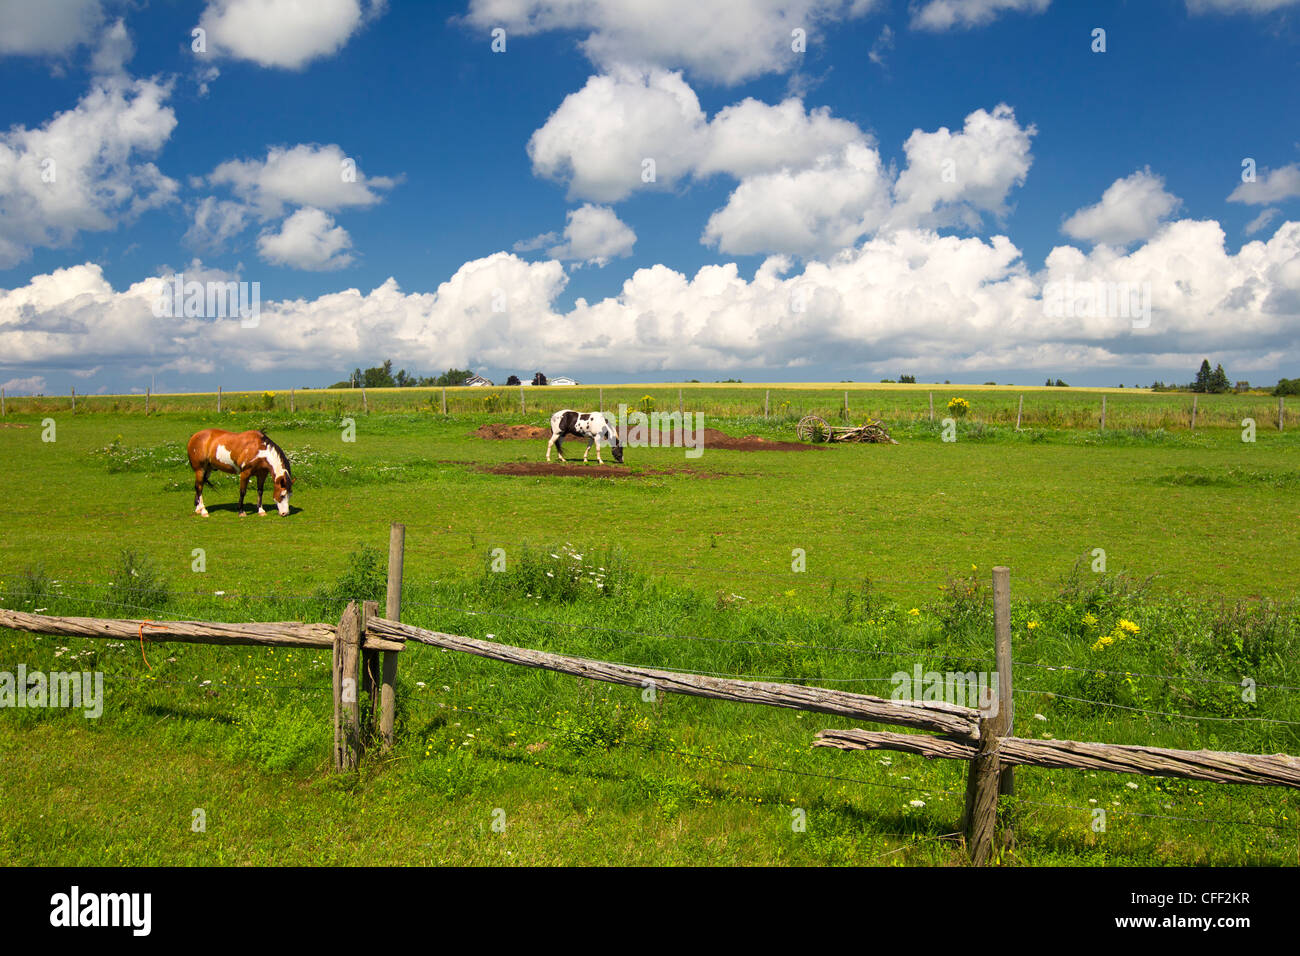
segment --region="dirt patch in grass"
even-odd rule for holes
[[[479,466],[478,470],[492,474],[514,476],[532,476],[541,475],[579,477],[638,478],[658,477],[681,474],[701,478],[720,478],[723,474],[685,468],[651,469],[635,472],[625,467],[603,465],[572,463],[513,462],[500,464]]]
[[[706,428],[703,432],[703,449],[750,451],[803,451],[820,450],[809,444],[768,439],[752,435],[736,438],[712,428]]]
[[[549,428],[527,425],[513,425],[494,423],[481,426],[471,434],[476,437],[492,440],[520,440],[549,439],[551,433]]]
[[[702,435],[703,447],[707,449],[750,451],[797,451],[820,450],[811,445],[798,442],[781,441],[754,436],[734,437],[712,428],[705,428]],[[531,440],[542,439],[549,440],[551,430],[540,426],[493,423],[480,426],[472,436],[492,440]],[[678,444],[666,444],[661,447],[682,447]],[[663,435],[667,440],[678,436]],[[567,440],[582,441],[571,437]]]
[[[28,424],[24,423],[0,423],[0,428],[17,428],[22,429],[32,427]]]

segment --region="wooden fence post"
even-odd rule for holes
[[[355,602],[350,601],[342,616],[335,635],[332,657],[334,704],[334,768],[339,771],[357,769],[360,761],[360,716],[357,677],[357,667],[362,634],[360,613]]]
[[[1279,396],[1278,415],[1278,427],[1279,431],[1283,431],[1284,427],[1284,397]]]
[[[404,555],[405,525],[394,522],[390,528],[390,538],[385,616],[389,621],[400,621]],[[383,656],[380,730],[381,748],[384,752],[391,748],[394,740],[395,708],[395,687],[399,652],[386,651]]]
[[[979,719],[980,737],[976,755],[969,763],[964,822],[968,851],[973,865],[985,866],[991,856],[999,792],[1010,792],[1013,786],[1010,768],[1001,768],[998,754],[999,738],[1006,735],[1012,719],[1012,689],[1011,682],[1009,568],[1002,566],[993,568],[994,603],[998,677],[998,705],[996,713]]]
[[[74,414],[76,410],[76,398],[75,387],[71,387],[71,410]]]
[[[526,414],[525,401],[524,387],[521,383],[520,388],[520,399],[521,415]]]
[[[844,390],[842,415],[845,421],[849,421],[849,404],[848,391]]]
[[[764,418],[769,419],[770,397],[770,389],[765,391],[764,414]]]
[[[1023,394],[1019,396],[1019,401],[1017,415],[1016,428],[1017,432],[1021,429],[1021,425],[1023,409]]]
[[[362,386],[361,390],[363,402],[363,411],[368,414],[368,401],[365,388],[366,387]]]
[[[1196,421],[1198,401],[1198,396],[1194,394],[1193,405],[1191,415],[1191,429],[1194,430],[1196,426]]]
[[[295,395],[295,389],[291,387],[290,400],[290,409],[291,413],[296,412]]]
[[[147,388],[146,395],[145,414],[148,415],[150,410],[151,388]]]
[[[441,410],[443,415],[447,416],[447,408],[446,387],[444,386],[441,392]]]
[[[221,411],[222,407],[222,386],[219,385],[217,395],[217,409],[218,415]]]
[[[0,388],[0,417],[6,416],[7,412],[5,400],[5,393],[3,388]]]
[[[1106,411],[1106,397],[1104,394],[1102,397],[1100,431],[1105,431]]]

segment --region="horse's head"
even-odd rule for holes
[[[279,514],[284,517],[289,514],[290,499],[292,490],[293,479],[290,473],[286,470],[273,479],[273,497]]]
[[[623,446],[619,438],[617,428],[611,423],[607,423],[606,428],[606,433],[610,444],[613,457],[619,464],[623,463]]]

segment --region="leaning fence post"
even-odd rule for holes
[[[355,602],[349,602],[343,614],[335,634],[332,658],[334,701],[334,761],[336,770],[356,770],[360,761],[360,717],[357,681],[357,665],[362,636],[360,614]]]
[[[1017,432],[1021,429],[1021,424],[1023,409],[1023,395],[1020,395],[1017,414],[1016,427]]]
[[[390,538],[385,616],[389,621],[400,621],[403,572],[405,525],[394,522],[390,528]],[[383,655],[380,732],[382,750],[390,749],[394,740],[395,708],[395,687],[399,652],[386,651]]]
[[[1001,769],[998,754],[999,738],[1006,735],[1012,719],[1012,690],[1011,683],[1009,569],[1003,566],[993,568],[995,627],[997,647],[998,694],[996,710],[988,716],[981,715],[979,722],[980,736],[977,753],[969,764],[964,822],[968,851],[973,865],[984,866],[991,855],[999,792],[1009,792],[1013,784],[1009,768]]]
[[[368,414],[368,401],[365,388],[366,387],[362,386],[361,390],[363,402],[363,411]]]

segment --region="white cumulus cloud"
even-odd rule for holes
[[[336,225],[332,217],[322,210],[312,207],[306,207],[296,211],[283,222],[278,232],[265,232],[259,237],[257,245],[260,254],[267,262],[312,271],[326,271],[340,269],[350,264],[353,258],[348,251],[351,247],[351,240],[345,229]]]
[[[913,28],[939,31],[957,28],[970,28],[985,25],[1006,12],[1042,13],[1049,7],[1051,0],[928,0],[920,6],[914,9],[911,24]]]
[[[174,199],[179,185],[144,157],[159,152],[177,124],[173,110],[164,104],[170,93],[169,86],[153,81],[100,78],[73,108],[57,114],[37,129],[14,126],[0,135],[0,249],[0,269],[24,260],[34,247],[57,247],[69,244],[80,231],[108,231]]]
[[[794,69],[803,55],[795,51],[794,29],[805,31],[807,48],[811,50],[820,27],[859,17],[881,5],[875,0],[709,0],[658,0],[653,4],[613,0],[471,0],[465,22],[481,31],[504,27],[508,36],[526,36],[549,31],[587,32],[580,48],[602,71],[627,66],[642,69],[658,67],[680,68],[711,82],[734,84],[769,73]]]
[[[563,234],[564,242],[547,249],[552,258],[592,264],[602,267],[613,258],[629,256],[635,244],[637,234],[609,208],[586,204],[568,213],[566,227]]]
[[[299,70],[313,60],[334,54],[370,19],[380,14],[386,5],[384,0],[373,0],[367,5],[360,0],[210,0],[200,15],[198,26],[206,32],[208,53],[252,61],[262,66]]]
[[[1098,203],[1078,210],[1061,226],[1064,233],[1078,240],[1121,246],[1151,237],[1180,205],[1182,200],[1165,189],[1163,177],[1152,174],[1148,167],[1113,182],[1106,190]]]

